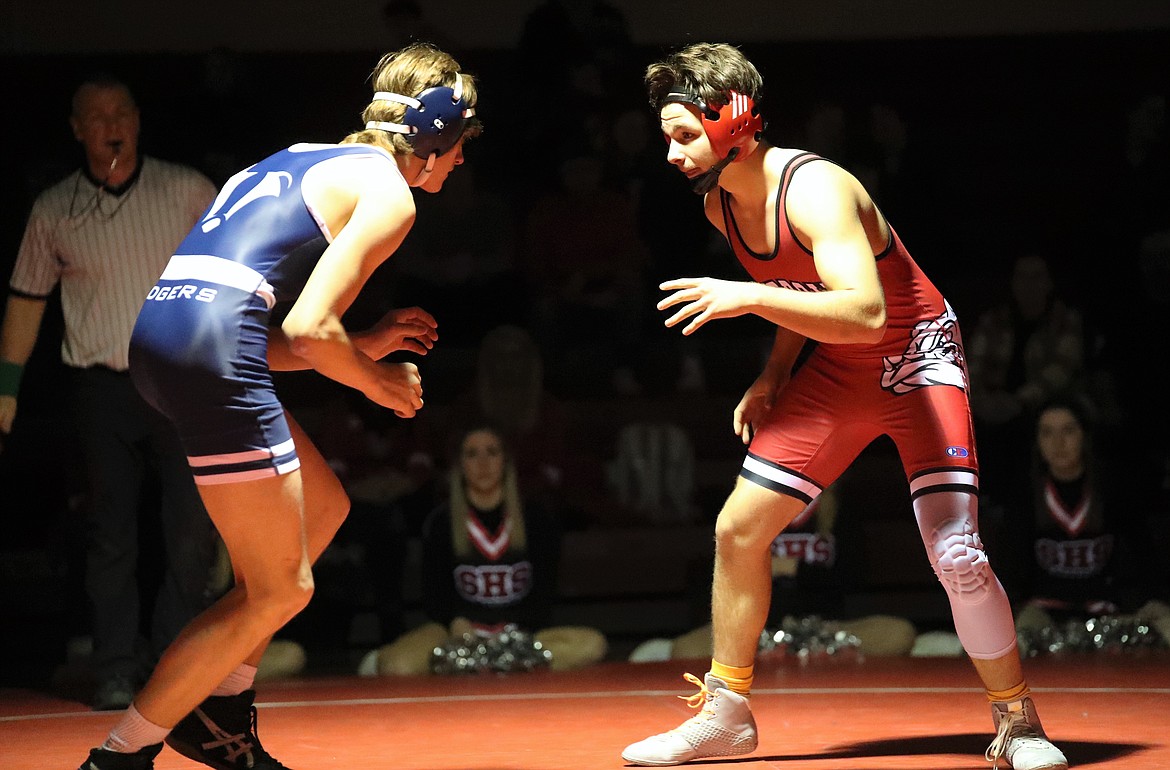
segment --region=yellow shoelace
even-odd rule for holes
[[[689,696],[675,696],[685,701],[690,708],[698,708],[705,703],[711,693],[706,687],[704,681],[689,673],[684,673],[683,678],[700,688],[698,692]]]

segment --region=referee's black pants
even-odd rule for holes
[[[90,603],[94,670],[99,681],[121,674],[141,681],[161,653],[189,621],[210,603],[209,584],[215,549],[214,530],[198,494],[186,458],[171,423],[141,398],[127,373],[100,367],[70,369],[73,411],[86,466],[90,497],[87,512],[85,590]],[[162,580],[154,604],[147,648],[143,649],[140,643],[139,556],[139,516],[149,475],[154,474],[160,494],[160,528],[166,553],[162,563]]]

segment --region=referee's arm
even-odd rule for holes
[[[0,433],[10,433],[15,416],[19,385],[24,366],[30,357],[38,336],[47,303],[47,299],[31,297],[10,293],[7,302],[3,323],[0,327]]]

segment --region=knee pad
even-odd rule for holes
[[[979,536],[968,520],[954,519],[938,526],[931,534],[931,558],[934,571],[949,594],[964,604],[976,604],[982,602],[990,593],[995,581],[985,552]]]

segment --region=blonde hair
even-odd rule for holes
[[[449,476],[449,505],[452,530],[451,534],[453,551],[457,557],[469,557],[473,552],[467,527],[470,504],[466,492],[461,462],[463,446],[470,435],[479,432],[490,432],[500,444],[505,459],[502,478],[503,525],[510,530],[510,550],[525,551],[527,544],[523,505],[519,489],[518,475],[515,464],[503,433],[494,427],[482,425],[466,430],[458,443]]]
[[[375,92],[385,91],[414,97],[429,88],[440,86],[454,87],[457,72],[462,80],[463,97],[468,107],[475,108],[477,101],[477,85],[475,77],[462,71],[458,62],[451,56],[430,43],[415,43],[381,57],[371,74],[370,79]],[[367,128],[352,133],[343,140],[342,144],[361,143],[381,145],[395,154],[413,154],[413,148],[403,135]],[[401,123],[407,106],[396,102],[384,100],[372,100],[361,113],[362,124],[371,121]],[[467,138],[477,136],[482,128],[477,118],[470,118],[462,135]]]

